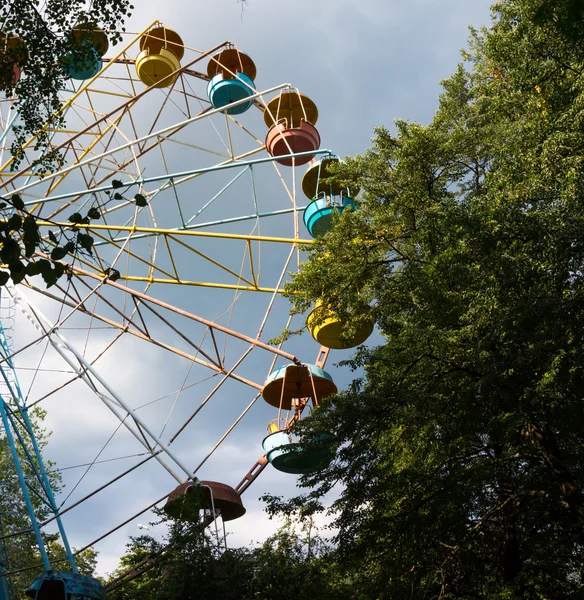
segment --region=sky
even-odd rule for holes
[[[180,34],[186,46],[205,51],[229,39],[254,59],[258,70],[256,85],[259,91],[289,82],[318,105],[321,145],[342,157],[367,150],[376,125],[391,127],[395,118],[428,124],[436,110],[441,81],[455,70],[471,24],[476,27],[489,23],[489,2],[481,0],[363,0],[357,3],[346,0],[251,0],[243,6],[234,0],[152,2],[142,0],[127,25],[128,32],[139,32],[157,19]],[[218,381],[186,360],[125,334],[109,348],[114,334],[86,316],[74,314],[60,331],[92,360],[103,352],[96,366],[109,387],[166,439]],[[74,502],[131,465],[136,458],[117,460],[144,451],[113,415],[83,383],[75,380],[42,402],[47,429],[53,432],[45,453],[62,471],[64,486],[57,501]],[[169,491],[177,484],[162,466],[152,461],[67,515],[64,520],[73,545],[80,548]],[[216,289],[160,284],[147,289],[149,294],[184,310],[212,319],[252,336],[256,334],[270,297]],[[277,415],[260,398],[213,456],[201,468],[196,476],[235,486],[259,457],[267,423]],[[194,469],[257,393],[247,385],[228,381],[173,447],[182,462]],[[242,497],[248,514],[227,526],[230,547],[264,540],[278,525],[266,517],[259,497],[266,493],[288,496],[295,493],[296,477],[279,472],[269,466]],[[214,220],[253,212],[254,203],[275,211],[288,194],[272,170],[259,167],[236,181],[204,214]],[[28,401],[40,398],[72,378],[61,356],[43,344],[34,344],[17,359],[18,374]],[[145,177],[207,166],[215,160],[168,143],[168,152],[147,157],[139,167]],[[168,310],[163,314],[183,336],[159,321],[152,320],[152,331],[159,339],[187,353],[190,339],[204,339],[203,347],[211,347],[203,327]],[[148,524],[152,514],[133,519],[98,545],[100,574],[114,570],[129,536],[140,534],[137,524]],[[196,213],[234,174],[202,177],[190,183],[184,205]],[[252,381],[262,383],[273,365],[271,353],[255,349],[238,372]],[[201,246],[225,260],[232,259],[234,271],[242,263],[243,247],[235,242],[207,240]],[[274,244],[262,254],[262,273],[274,286],[287,252]],[[277,297],[261,340],[278,335],[287,321],[288,301]],[[215,148],[216,135],[206,123],[195,123],[175,138]],[[306,334],[292,340],[286,348],[306,362],[313,362],[319,347]],[[24,347],[38,335],[29,321],[18,312],[14,332],[15,348]],[[335,365],[351,353],[332,351],[326,367],[341,390],[353,375]],[[52,324],[64,316],[60,306],[46,297],[28,294]],[[208,266],[185,252],[177,255],[191,279],[204,279]],[[264,235],[291,235],[294,231],[288,217],[273,217],[262,228]],[[228,336],[218,337],[226,357],[233,362],[245,349],[245,344]],[[169,204],[156,206],[157,226],[177,227],[176,214]],[[150,128],[153,104],[136,104],[131,118]],[[239,120],[263,139],[261,115],[248,113]],[[177,122],[180,111],[165,107],[164,117],[153,129]],[[112,100],[103,98],[91,114],[103,114]],[[63,190],[78,190],[82,182],[74,175]],[[167,190],[156,196],[154,186],[145,190],[160,202],[172,193]],[[251,232],[227,224],[221,232]],[[145,242],[136,242],[135,253],[148,252]],[[97,460],[111,461],[87,468],[77,466]],[[164,527],[151,526],[155,536],[164,534]],[[237,310],[220,317],[235,300]],[[112,293],[112,303],[128,302]],[[114,313],[101,302],[103,315]],[[71,115],[72,120],[84,118],[81,112]],[[159,91],[156,102],[163,102],[164,92]]]

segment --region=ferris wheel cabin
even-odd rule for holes
[[[309,331],[314,339],[320,344],[330,349],[346,349],[355,347],[365,342],[373,331],[375,323],[373,314],[349,336],[343,335],[347,325],[331,310],[323,306],[321,302],[316,302],[314,307],[307,317],[306,324]]]
[[[139,79],[146,85],[160,88],[171,87],[178,77],[176,73],[180,68],[180,61],[184,54],[184,44],[179,34],[172,30],[162,26],[157,26],[145,33],[140,40],[139,46],[141,51],[136,60],[136,69]]]
[[[269,129],[265,142],[266,149],[270,155],[276,158],[276,162],[286,166],[300,165],[308,163],[314,156],[309,154],[295,158],[279,158],[295,153],[303,153],[316,151],[320,146],[320,136],[314,125],[318,118],[318,110],[314,102],[306,96],[293,89],[286,89],[268,103],[264,112],[264,120]]]
[[[26,595],[34,600],[70,600],[86,598],[92,600],[105,600],[105,593],[101,583],[97,580],[89,576],[74,573],[55,571],[47,571],[38,575],[33,581],[26,591]]]
[[[246,511],[242,503],[240,495],[231,487],[225,484],[213,481],[202,481],[197,484],[191,481],[180,485],[171,492],[164,507],[165,512],[173,518],[182,521],[197,522],[201,520],[200,510],[205,509],[215,516],[221,516],[224,521],[234,520],[244,515]]]
[[[211,58],[207,69],[207,73],[210,79],[207,88],[207,93],[209,100],[214,108],[218,109],[228,106],[233,103],[251,97],[255,92],[255,80],[257,72],[256,66],[250,57],[234,48],[226,48]],[[232,115],[245,113],[254,103],[250,100],[225,109],[226,113]]]
[[[310,398],[317,404],[323,399],[338,392],[337,388],[329,374],[321,368],[311,364],[295,365],[291,364],[280,368],[271,373],[264,385],[262,392],[263,399],[271,406],[285,410],[291,410],[293,399]]]
[[[299,416],[298,409],[311,397],[314,406],[318,406],[321,400],[337,392],[337,388],[329,374],[318,366],[309,364],[298,365],[292,364],[276,370],[269,376],[262,391],[263,398],[270,405],[282,410],[295,410],[295,417],[285,419],[285,425],[281,430],[274,422],[269,425],[270,434],[262,441],[262,447],[268,460],[277,470],[291,474],[301,474],[310,473],[322,468],[329,462],[331,457],[330,444],[333,435],[324,431],[312,439],[300,439],[289,430],[291,426]]]
[[[356,205],[349,195],[349,191],[333,180],[325,183],[325,179],[330,178],[329,166],[334,163],[339,163],[339,158],[332,157],[325,157],[311,165],[302,178],[302,191],[312,201],[306,208],[303,215],[304,224],[312,237],[323,235],[330,231],[333,226],[333,216],[347,209],[355,211]]]
[[[308,443],[300,440],[288,431],[284,430],[279,430],[269,434],[262,442],[262,446],[268,460],[277,470],[285,473],[298,475],[311,473],[326,467],[332,457],[330,445],[334,437],[329,433],[321,433]]]
[[[71,34],[72,50],[65,56],[61,59],[60,63],[64,71],[71,79],[78,80],[85,80],[93,78],[101,70],[102,64],[102,58],[106,53],[109,47],[109,42],[105,33],[101,30],[97,28],[91,28],[86,24],[80,24],[75,26]]]
[[[28,58],[28,53],[25,43],[18,37],[0,32],[0,65],[7,65],[12,71],[12,78],[8,83],[9,88],[14,85],[20,80],[22,69]]]

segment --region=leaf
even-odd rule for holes
[[[44,281],[48,288],[55,284],[58,278],[56,272],[53,270],[51,262],[45,259],[40,259],[37,263],[41,274]],[[56,265],[61,264],[59,263],[55,263]]]
[[[8,264],[8,266],[10,271],[10,275],[14,283],[17,284],[23,280],[26,275],[26,270],[25,266],[22,261],[17,260]]]
[[[77,238],[78,243],[80,247],[90,252],[90,254],[93,246],[94,240],[90,235],[79,232]]]
[[[22,218],[19,214],[15,213],[11,215],[11,216],[8,220],[8,224],[10,229],[16,231],[17,231],[21,228],[22,224]]]
[[[137,193],[134,197],[135,202],[138,207],[144,207],[148,205],[147,199],[141,194]]]
[[[30,261],[26,266],[26,275],[29,276],[35,276],[41,273],[41,269],[38,263],[39,262],[34,262]]]
[[[116,269],[112,268],[105,269],[105,273],[112,282],[119,280],[121,276],[120,272]]]
[[[50,241],[56,244],[58,244],[58,240],[56,236],[53,232],[54,231],[49,230],[48,235]]]
[[[124,198],[121,194],[116,192],[115,194],[114,192],[113,199],[116,200],[123,200]]]
[[[98,219],[101,217],[101,213],[99,209],[95,207],[91,207],[88,212],[87,215],[90,219]]]
[[[0,257],[5,264],[8,264],[15,261],[19,259],[20,253],[20,248],[18,243],[13,238],[9,237],[4,240],[1,250],[0,248]]]
[[[52,271],[52,264],[49,260],[42,258],[34,262],[38,265],[38,266],[40,273],[43,274],[49,271]]]
[[[54,274],[57,280],[61,278],[67,270],[68,266],[62,263],[54,263],[53,268]]]
[[[57,261],[62,260],[68,254],[68,250],[66,248],[58,246],[52,250],[51,255],[50,255],[52,260]]]
[[[10,199],[14,208],[15,208],[19,210],[24,210],[25,206],[24,202],[21,197],[21,196],[17,194],[13,194]]]
[[[28,214],[24,219],[22,225],[23,238],[25,242],[36,243],[40,242],[40,238],[39,229],[36,221],[34,217]]]
[[[34,255],[34,254],[36,250],[37,244],[28,241],[24,241],[25,253],[25,257],[29,258]]]
[[[71,222],[76,224],[81,223],[83,219],[82,215],[78,212],[74,213],[67,219]]]
[[[9,272],[2,270],[0,272],[0,286],[5,286],[8,282],[10,280],[10,276]]]
[[[119,180],[115,180],[114,178],[111,183],[113,189],[118,189],[124,187],[124,184]]]

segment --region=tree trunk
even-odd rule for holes
[[[582,520],[584,503],[581,490],[576,485],[573,477],[565,463],[560,449],[550,428],[546,425],[541,426],[531,422],[526,428],[524,435],[536,443],[544,463],[553,476],[558,486],[562,499],[562,503],[568,511],[571,520],[575,526],[575,530],[581,542],[584,543],[584,525]]]

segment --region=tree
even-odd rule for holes
[[[0,8],[0,19],[2,36],[0,40],[0,88],[9,98],[13,93],[15,97],[15,108],[21,120],[13,129],[14,139],[11,149],[13,157],[12,168],[17,168],[23,159],[22,148],[29,137],[37,135],[36,148],[42,152],[34,165],[40,173],[49,172],[62,163],[62,158],[58,153],[42,151],[49,149],[50,130],[64,127],[64,114],[60,111],[61,101],[59,94],[68,78],[63,68],[64,61],[87,41],[90,28],[99,27],[107,32],[113,44],[121,40],[120,29],[133,8],[129,0],[93,0],[89,4],[84,0],[49,0],[40,7],[34,1],[7,0]],[[73,31],[76,25],[87,26],[87,36],[74,36]],[[12,70],[15,64],[24,70],[24,76],[16,81]],[[18,43],[10,42],[18,39]]]
[[[251,600],[255,599],[300,600],[318,598],[322,600],[341,600],[353,598],[349,583],[335,567],[331,545],[321,538],[310,520],[298,531],[296,520],[289,518],[277,533],[255,548],[224,549],[222,541],[205,534],[198,524],[185,524],[171,522],[166,546],[162,546],[151,537],[143,536],[132,538],[127,553],[120,561],[120,568],[112,574],[112,581],[128,568],[138,565],[146,559],[153,559],[154,566],[138,577],[109,592],[108,597],[117,600],[185,600],[201,598],[208,600]]]
[[[30,517],[17,474],[6,434],[3,430],[0,440],[0,536],[9,536],[0,538],[0,561],[2,565],[2,572],[18,571],[7,578],[13,597],[24,597],[24,592],[36,575],[44,569],[36,538],[32,530]],[[53,515],[47,503],[47,495],[38,478],[39,467],[27,428],[21,419],[17,418],[18,412],[13,410],[13,433],[17,431],[19,435],[14,434],[16,449],[27,484],[36,520],[40,523]],[[54,570],[69,570],[65,550],[56,533],[49,533],[43,530],[42,534],[44,545]],[[28,414],[34,434],[41,453],[47,443],[50,433],[43,427],[44,411],[35,406]],[[87,575],[93,575],[97,561],[97,553],[92,547],[79,554],[76,558],[76,563],[81,573]],[[52,490],[56,494],[60,488],[60,475],[51,461],[45,461],[45,467]],[[14,404],[8,405],[14,410]]]
[[[129,17],[133,8],[129,0],[93,0],[89,4],[84,0],[47,0],[40,9],[34,1],[9,0],[0,6],[0,88],[8,98],[13,98],[13,110],[19,115],[12,126],[11,169],[17,169],[25,158],[24,148],[28,138],[34,138],[38,157],[26,166],[41,175],[50,173],[63,164],[63,158],[59,152],[50,150],[50,138],[54,129],[63,129],[65,125],[65,114],[61,109],[61,93],[68,78],[63,66],[74,57],[82,61],[84,47],[95,28],[105,30],[114,46],[120,40],[125,18]],[[49,287],[66,273],[66,265],[60,262],[68,254],[92,254],[93,237],[75,229],[75,225],[101,218],[100,206],[92,205],[85,216],[75,212],[70,218],[71,228],[56,227],[47,240],[41,238],[36,216],[27,211],[21,198],[17,195],[8,196],[0,193],[0,260],[8,269],[0,272],[0,287],[10,280],[17,284],[27,276],[41,275]],[[15,77],[15,69],[24,71],[22,77]]]
[[[286,291],[300,313],[319,298],[350,327],[367,317],[372,302],[383,345],[359,349],[346,366],[364,373],[350,386],[297,425],[302,433],[333,432],[338,446],[336,460],[323,472],[303,479],[314,502],[340,481],[344,488],[332,509],[336,516],[338,556],[354,569],[357,588],[368,598],[578,598],[584,586],[582,559],[584,544],[583,354],[584,350],[584,178],[584,20],[567,19],[564,8],[582,13],[582,3],[568,1],[506,0],[493,5],[493,26],[472,33],[465,63],[445,82],[437,113],[428,127],[399,120],[395,134],[379,127],[370,150],[343,163],[335,175],[352,189],[363,188],[358,210],[339,217],[333,230],[309,249],[309,259]]]

